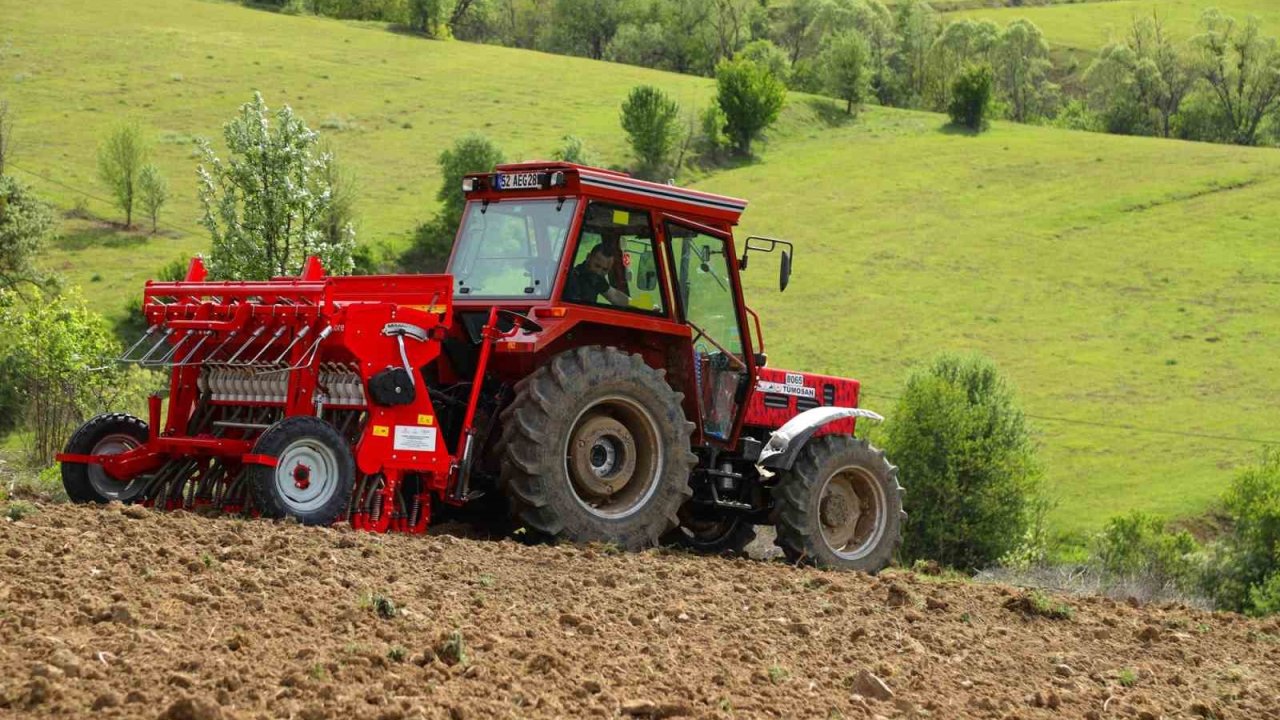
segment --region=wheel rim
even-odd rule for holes
[[[122,482],[108,475],[101,465],[91,464],[86,466],[90,485],[98,495],[108,500],[126,501],[136,496],[144,486],[145,478],[141,476],[133,478],[126,482]],[[140,442],[129,434],[115,433],[104,436],[94,445],[90,455],[113,455],[120,454],[139,447]]]
[[[564,448],[565,468],[574,497],[587,511],[599,517],[617,519],[632,515],[644,506],[656,491],[664,464],[663,450],[656,422],[646,408],[627,398],[614,396],[601,399],[584,408],[574,420]]]
[[[883,489],[875,476],[862,467],[848,466],[833,472],[823,484],[818,501],[818,518],[824,542],[835,555],[846,560],[860,559],[874,550],[884,535],[887,523],[887,505]]]
[[[338,462],[336,454],[324,444],[314,439],[304,438],[290,443],[280,454],[274,473],[275,487],[288,512],[305,513],[319,509],[330,500],[338,484]]]

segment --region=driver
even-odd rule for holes
[[[583,262],[573,267],[568,274],[562,295],[564,300],[577,303],[599,304],[599,296],[603,295],[614,306],[626,307],[630,305],[630,299],[626,294],[611,286],[608,277],[616,256],[616,251],[608,247],[602,242],[592,248]]]

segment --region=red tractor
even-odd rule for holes
[[[883,453],[853,435],[856,417],[880,418],[858,407],[859,384],[856,380],[768,368],[758,318],[743,302],[740,277],[752,253],[780,251],[780,288],[790,276],[791,243],[751,236],[737,249],[731,232],[747,204],[742,200],[637,180],[620,173],[564,163],[511,164],[463,179],[466,205],[446,275],[327,277],[313,258],[297,278],[239,282],[209,282],[198,258],[181,282],[148,282],[143,296],[148,332],[122,359],[172,371],[166,403],[151,397],[148,422],[125,414],[101,415],[78,428],[59,457],[66,491],[75,502],[129,501],[154,507],[291,517],[304,524],[327,525],[342,521],[370,531],[425,532],[433,511],[492,498],[502,509],[478,503],[536,536],[580,542],[602,541],[632,550],[671,540],[702,551],[739,551],[753,539],[755,525],[772,524],[788,559],[874,572],[887,565],[900,537],[901,487]]]

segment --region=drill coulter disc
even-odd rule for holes
[[[328,525],[344,517],[353,491],[355,474],[354,462],[349,444],[331,424],[310,416],[295,416],[279,421],[262,433],[254,447],[254,452],[274,458],[276,466],[254,465],[246,472],[264,516],[272,517],[292,517],[306,525]]]

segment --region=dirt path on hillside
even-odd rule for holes
[[[891,574],[879,578],[797,569],[779,563],[694,557],[658,551],[626,556],[595,548],[532,546],[437,536],[418,538],[150,512],[140,508],[47,506],[20,522],[0,521],[0,716],[84,716],[143,718],[522,718],[526,717],[1185,718],[1280,719],[1280,621],[1256,621],[1180,607],[1134,607],[1104,599],[1069,599],[1071,618],[1051,620],[1017,610],[1019,590]]]

